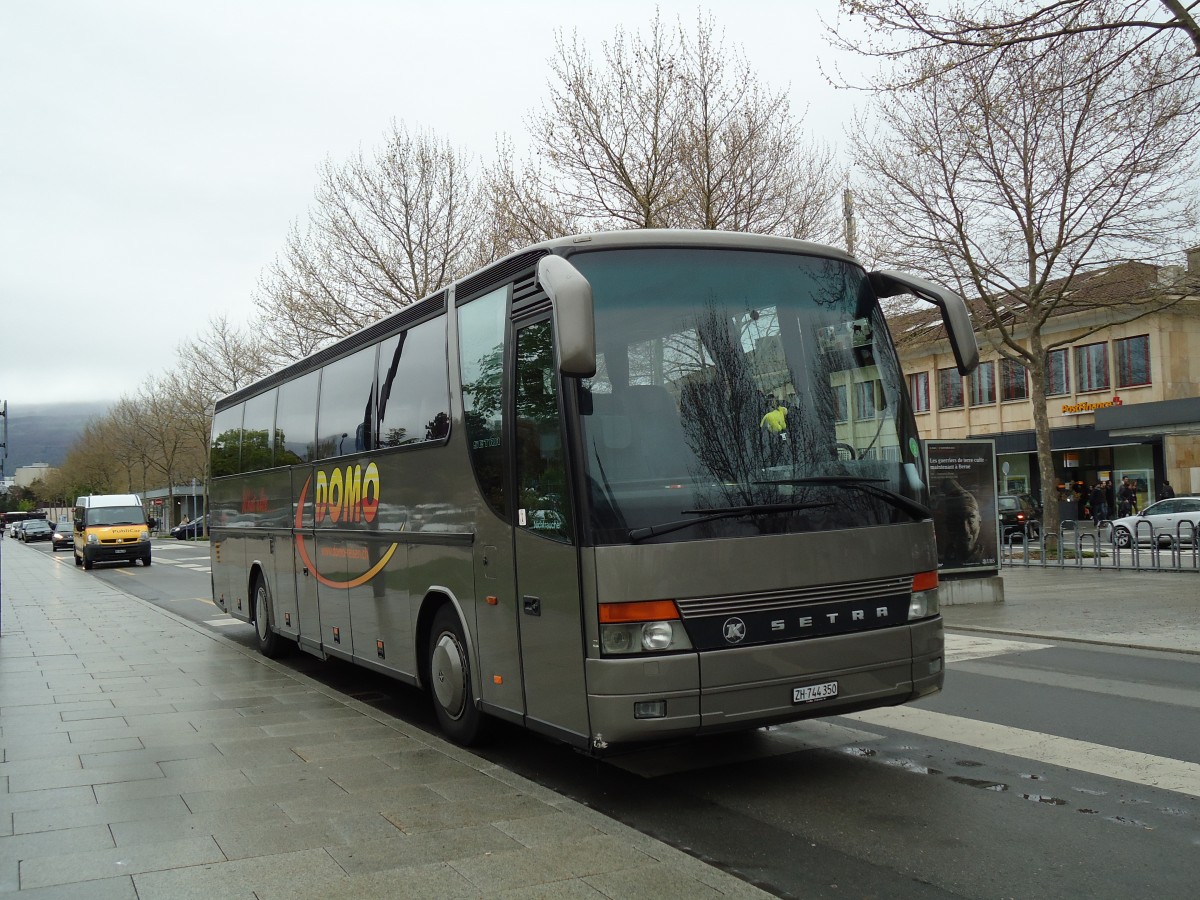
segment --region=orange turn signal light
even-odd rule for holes
[[[674,600],[658,600],[656,601],[642,601],[619,603],[601,603],[599,607],[599,621],[606,624],[651,621],[676,620],[681,618]]]
[[[915,592],[930,590],[938,586],[938,575],[937,570],[933,571],[918,573],[913,576],[912,587],[912,591]]]

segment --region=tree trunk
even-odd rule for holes
[[[1030,336],[1030,347],[1034,360],[1030,365],[1031,397],[1043,512],[1041,525],[1045,544],[1048,548],[1056,542],[1060,524],[1058,482],[1052,456],[1050,429],[1046,392],[1047,362],[1040,332],[1035,328]]]

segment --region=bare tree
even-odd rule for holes
[[[254,326],[238,328],[231,324],[225,314],[211,317],[206,329],[197,336],[181,343],[176,351],[180,362],[180,374],[168,382],[171,387],[182,381],[202,405],[210,409],[217,399],[242,388],[269,373],[272,369],[273,352],[261,329]]]
[[[826,26],[834,45],[860,54],[895,61],[947,46],[957,52],[938,61],[938,70],[1022,46],[1022,54],[1054,53],[1062,42],[1104,31],[1125,31],[1130,53],[1153,47],[1159,55],[1170,55],[1176,62],[1159,73],[1171,81],[1179,78],[1194,79],[1200,72],[1200,25],[1194,12],[1199,3],[1180,0],[1013,0],[975,0],[926,3],[912,0],[839,0],[839,12],[860,26],[843,30],[838,23]],[[922,76],[919,70],[895,70],[901,84]],[[1115,57],[1110,64],[1123,65],[1125,60]],[[1134,84],[1135,92],[1147,86]]]
[[[1141,52],[1135,67],[1111,67],[1111,58],[1128,53],[1134,34],[1110,29],[1079,35],[1050,52],[1018,47],[1003,55],[969,59],[947,69],[941,59],[929,61],[938,73],[914,87],[885,94],[872,122],[859,121],[853,143],[871,182],[863,194],[873,229],[889,240],[898,261],[954,284],[977,303],[1001,355],[1024,365],[1030,374],[1040,474],[1048,529],[1057,529],[1057,508],[1050,493],[1055,485],[1046,400],[1047,352],[1077,337],[1046,328],[1052,316],[1085,309],[1081,287],[1094,269],[1178,247],[1196,221],[1194,144],[1200,124],[1194,82],[1177,82],[1173,90],[1144,95],[1141,104],[1123,102],[1139,72],[1155,77],[1163,60],[1152,52]],[[1162,293],[1143,275],[1133,287],[1091,294],[1104,312],[1103,328],[1178,301],[1178,292]],[[970,49],[950,47],[937,52],[970,55]]]
[[[486,214],[476,254],[476,267],[480,267],[511,252],[534,243],[583,231],[577,218],[557,206],[554,198],[544,187],[551,181],[536,162],[518,163],[512,142],[505,138],[498,141],[496,161],[485,168],[482,183]]]
[[[545,187],[566,215],[588,221],[597,229],[666,227],[679,197],[679,162],[677,150],[681,137],[681,97],[683,84],[678,67],[679,45],[656,14],[646,40],[618,28],[612,41],[602,43],[603,66],[596,68],[585,45],[575,36],[568,42],[559,34],[555,54],[549,62],[552,76],[549,103],[526,124],[553,179]]]
[[[791,116],[786,94],[763,86],[739,48],[727,48],[711,17],[699,16],[692,32],[681,24],[670,30],[656,13],[645,36],[618,29],[612,40],[601,44],[602,60],[597,64],[579,38],[560,39],[551,62],[551,100],[526,123],[541,160],[529,192],[544,199],[568,219],[584,222],[596,229],[670,227],[737,230],[831,240],[838,231],[833,202],[843,182],[830,148],[801,140],[801,122]]]
[[[727,48],[711,16],[698,18],[694,35],[679,31],[682,90],[681,132],[679,149],[681,186],[672,224],[685,227],[784,235],[822,241],[834,241],[839,231],[835,198],[846,178],[830,146],[801,139],[801,122],[792,118],[787,93],[763,86],[740,48]]]
[[[403,125],[393,125],[382,148],[371,157],[360,152],[343,165],[325,163],[307,229],[294,226],[282,253],[264,277],[255,300],[266,327],[275,334],[282,356],[295,360],[433,292],[473,267],[477,257],[481,221],[479,188],[470,170],[470,159],[431,133],[410,134]]]

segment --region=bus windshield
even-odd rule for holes
[[[700,248],[599,250],[574,254],[570,260],[592,284],[598,363],[596,376],[580,381],[577,402],[586,488],[588,543],[660,542],[854,528],[928,518],[919,445],[903,377],[878,304],[862,267],[843,259],[778,252]]]

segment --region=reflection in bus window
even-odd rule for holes
[[[449,432],[449,392],[446,356],[446,317],[440,316],[387,339],[381,344],[379,362],[379,406],[380,412],[379,447],[394,447],[443,439]]]
[[[519,332],[517,344],[516,399],[516,425],[519,507],[524,513],[523,524],[544,536],[568,542],[572,539],[568,486],[556,387],[551,322],[545,321],[526,327]]]
[[[317,459],[367,451],[374,448],[373,424],[375,417],[374,384],[376,349],[373,345],[327,365],[322,371],[318,417]]]
[[[320,371],[315,370],[280,386],[275,428],[275,440],[276,465],[292,465],[315,460],[315,417]]]

